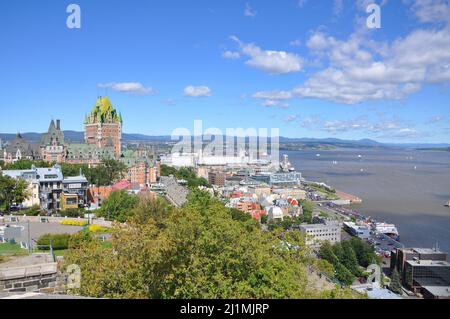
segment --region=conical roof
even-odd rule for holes
[[[86,123],[92,124],[95,123],[111,123],[122,122],[121,117],[113,106],[111,102],[107,96],[103,96],[98,98],[90,114],[86,118]]]

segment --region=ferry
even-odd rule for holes
[[[375,226],[375,231],[383,234],[388,236],[397,241],[400,239],[398,231],[395,225],[394,224],[380,223],[376,223]]]

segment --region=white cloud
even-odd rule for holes
[[[255,17],[257,13],[250,5],[249,3],[246,3],[246,6],[244,10],[244,15],[248,17]]]
[[[391,43],[379,43],[366,38],[364,34],[354,33],[345,42],[319,32],[313,33],[307,43],[307,47],[311,49],[314,56],[327,62],[328,66],[314,74],[302,85],[293,90],[294,94],[303,98],[318,98],[341,103],[354,104],[366,101],[387,100],[398,100],[403,99],[422,88],[426,84],[441,84],[450,82],[450,29],[446,28],[440,30],[417,30],[412,32],[404,38],[399,38]]]
[[[269,100],[263,100],[261,103],[262,106],[269,107],[277,107],[282,109],[286,109],[289,108],[289,104],[284,102],[282,102],[278,100],[273,100],[267,99]]]
[[[146,87],[142,84],[138,82],[123,82],[121,83],[112,83],[98,84],[99,89],[100,88],[105,88],[113,90],[118,92],[122,92],[131,94],[142,95],[152,95],[157,93],[156,90],[151,87]]]
[[[239,44],[242,53],[250,58],[245,63],[250,66],[261,70],[273,75],[278,74],[284,74],[298,72],[302,70],[303,64],[303,59],[296,54],[290,53],[284,51],[264,50],[252,43],[244,43],[234,36],[229,37]]]
[[[450,5],[448,0],[403,0],[407,4],[411,4],[411,9],[420,22],[425,23],[450,22]]]
[[[223,52],[222,56],[225,58],[230,59],[239,59],[240,57],[240,53],[238,52],[230,51],[227,51]]]
[[[297,47],[301,46],[301,41],[298,39],[296,39],[289,42],[289,44],[290,46]]]
[[[209,87],[205,86],[195,86],[189,85],[191,86],[187,86],[184,90],[184,94],[185,96],[194,97],[204,97],[211,96],[212,93]]]
[[[281,91],[277,90],[279,91],[263,91],[257,92],[251,96],[254,98],[259,99],[278,100],[284,100],[291,99],[293,96],[291,92],[289,91]]]

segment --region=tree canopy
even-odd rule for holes
[[[257,221],[242,218],[205,192],[193,190],[188,197],[188,203],[181,208],[170,207],[164,201],[142,197],[125,225],[116,225],[113,232],[111,248],[107,248],[99,241],[88,236],[73,239],[65,256],[65,264],[79,264],[82,272],[81,288],[75,292],[88,296],[112,298],[291,298],[332,298],[355,297],[346,289],[317,290],[307,274],[308,267],[314,265],[300,232],[287,232],[283,234],[275,232],[263,232]]]
[[[30,195],[28,189],[28,184],[25,180],[21,179],[14,179],[8,176],[4,176],[0,175],[0,206],[9,211],[13,204],[19,205],[23,203]]]

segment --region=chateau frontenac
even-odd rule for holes
[[[104,96],[98,98],[90,113],[85,116],[84,125],[84,143],[67,143],[62,129],[60,120],[51,120],[48,131],[43,135],[40,143],[28,143],[19,132],[15,139],[3,147],[0,142],[0,160],[8,164],[22,159],[35,160],[41,160],[51,163],[87,164],[91,167],[98,165],[104,158],[118,159],[128,166],[128,172],[126,178],[132,183],[136,183],[145,186],[155,182],[158,175],[158,164],[155,160],[152,152],[142,146],[135,149],[128,149],[122,150],[122,130],[123,124],[122,115],[114,107],[108,97]]]

